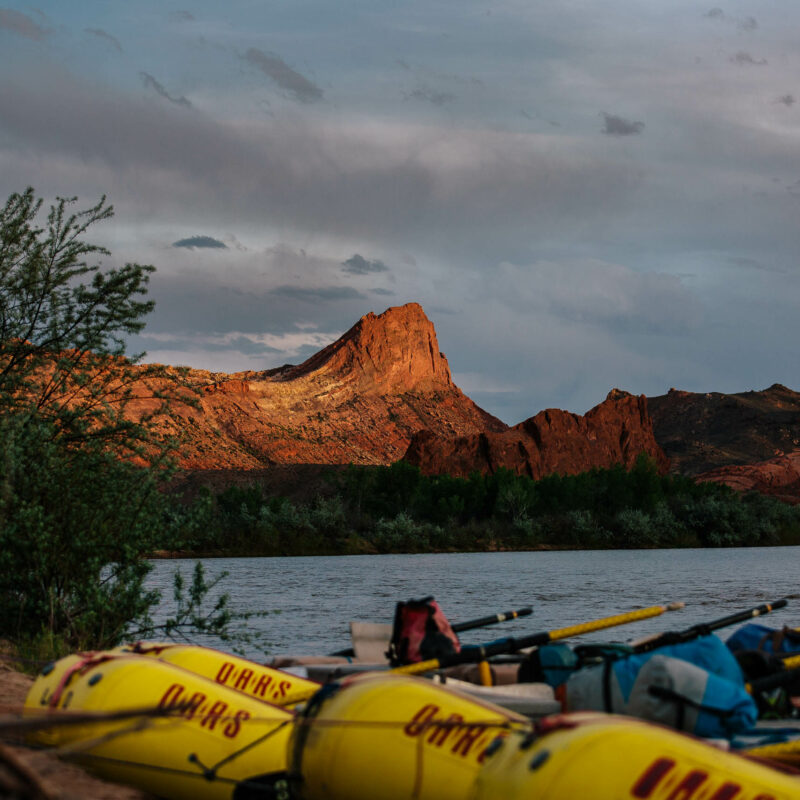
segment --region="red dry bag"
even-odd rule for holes
[[[387,655],[393,667],[438,658],[460,651],[460,643],[449,622],[432,596],[420,599],[397,603],[392,635]]]

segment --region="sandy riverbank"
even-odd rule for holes
[[[64,762],[46,751],[36,750],[23,746],[20,741],[12,736],[3,735],[0,746],[0,795],[6,796],[3,790],[5,784],[19,782],[18,767],[29,770],[40,783],[42,792],[35,796],[61,800],[154,800],[153,796],[131,788],[102,781],[93,777],[78,767]],[[0,713],[6,719],[20,715],[23,704],[34,679],[13,669],[0,655]]]

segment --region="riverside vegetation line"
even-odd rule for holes
[[[191,535],[163,544],[163,548],[187,554],[268,556],[586,548],[594,549],[676,547],[758,546],[800,543],[800,509],[759,494],[739,494],[721,484],[699,483],[688,477],[659,475],[655,464],[643,454],[629,472],[620,466],[609,469],[595,469],[573,476],[552,475],[537,481],[502,469],[491,475],[472,474],[468,479],[422,475],[418,468],[400,461],[388,467],[355,467],[330,473],[327,486],[314,501],[301,502],[264,491],[258,484],[231,487],[213,496],[209,491],[180,513],[192,515]]]

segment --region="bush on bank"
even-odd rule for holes
[[[227,634],[231,618],[224,601],[202,608],[215,581],[207,582],[200,566],[188,588],[176,577],[174,593],[178,612],[156,628],[149,615],[160,597],[144,585],[151,564],[146,557],[156,547],[168,547],[191,538],[194,527],[207,519],[210,503],[194,508],[179,507],[158,489],[169,477],[168,461],[176,443],[164,438],[153,423],[155,416],[169,414],[170,398],[190,403],[193,390],[174,370],[166,383],[163,367],[137,365],[141,356],[125,357],[126,338],[144,329],[144,318],[155,304],[146,297],[153,266],[129,263],[115,268],[104,263],[108,250],[85,240],[88,229],[114,216],[104,197],[92,207],[74,211],[74,199],[58,198],[46,214],[32,188],[11,195],[0,209],[0,636],[36,661],[79,649],[97,649],[113,646],[127,635],[163,635],[182,630]],[[149,388],[152,414],[125,414],[135,388],[138,394]]]
[[[739,494],[720,484],[698,483],[683,476],[660,476],[653,461],[642,455],[633,468],[594,469],[575,476],[552,475],[538,481],[504,470],[485,476],[474,474],[467,479],[422,475],[416,467],[400,462],[388,467],[351,467],[332,485],[332,494],[307,504],[296,504],[284,497],[266,495],[259,486],[230,487],[215,497],[203,533],[183,543],[188,550],[248,555],[280,555],[533,549],[538,547],[623,548],[748,546],[800,543],[800,510],[760,494]]]

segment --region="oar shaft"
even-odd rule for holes
[[[800,656],[793,656],[782,659],[784,670],[755,680],[746,684],[747,691],[751,693],[765,692],[774,689],[793,684],[800,684]]]
[[[667,611],[676,610],[683,607],[684,603],[674,603],[669,605],[660,605],[608,617],[589,622],[518,638],[508,637],[484,645],[463,647],[460,652],[441,658],[406,665],[394,668],[393,672],[403,674],[417,674],[463,663],[476,663],[495,655],[517,652],[525,648],[543,645],[549,642],[658,616]]]
[[[505,621],[517,618],[531,615],[533,611],[532,607],[526,607],[522,609],[495,614],[472,620],[454,624],[451,626],[453,631],[457,633],[464,631],[496,624]]]
[[[694,625],[684,631],[664,633],[637,643],[633,648],[634,652],[638,654],[649,652],[664,646],[691,641],[713,631],[766,614],[786,606],[788,601],[784,598],[773,602],[765,604],[706,623]]]
[[[669,605],[655,606],[580,624],[550,631],[548,641],[553,641],[617,626],[658,616],[667,611],[683,609],[684,603],[674,603]]]
[[[696,629],[701,629],[716,630],[722,628],[760,616],[785,607],[789,603],[785,597],[771,603],[767,603],[747,610],[730,615],[704,625],[692,626]]]
[[[800,670],[794,669],[793,670],[783,671],[761,678],[755,680],[745,685],[746,690],[751,694],[762,693],[775,689],[792,685],[800,685]]]

